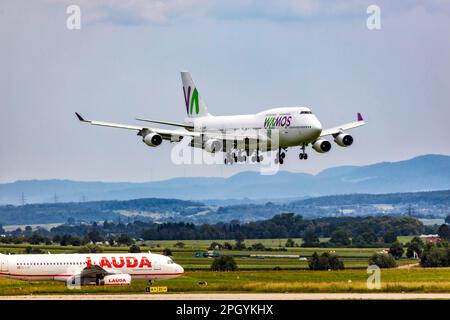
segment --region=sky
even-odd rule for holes
[[[355,120],[357,111],[362,113],[368,125],[352,131],[355,141],[349,149],[334,145],[328,154],[320,154],[310,149],[308,161],[298,161],[299,149],[290,149],[283,170],[314,173],[332,166],[369,164],[384,161],[398,161],[429,153],[450,154],[450,14],[450,0],[409,1],[372,1],[218,0],[158,0],[99,1],[85,0],[0,0],[0,182],[34,179],[68,179],[82,181],[152,181],[177,177],[200,176],[229,176],[240,171],[259,169],[254,165],[176,165],[171,163],[171,144],[163,143],[159,148],[149,148],[131,131],[88,126],[77,121],[73,112],[78,111],[87,118],[138,125],[134,118],[141,117],[180,122],[186,117],[179,71],[189,70],[212,115],[250,114],[277,106],[309,106],[318,117],[325,128]],[[72,31],[67,28],[67,7],[76,4],[81,9],[81,29]],[[366,11],[370,4],[380,7],[381,30],[368,30],[366,23],[369,15]]]

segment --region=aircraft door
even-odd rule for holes
[[[1,259],[0,266],[0,271],[3,272],[8,272],[8,267],[7,260],[5,259]]]
[[[154,270],[161,270],[161,262],[158,260],[154,262]]]

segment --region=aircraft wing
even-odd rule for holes
[[[80,276],[83,277],[94,277],[99,274],[104,275],[110,274],[110,272],[97,265],[91,265],[89,268],[87,267],[82,270],[81,271]]]
[[[124,129],[138,131],[138,135],[144,136],[149,133],[156,133],[160,135],[165,140],[175,141],[179,141],[181,137],[187,136],[194,137],[199,137],[200,133],[193,132],[189,132],[184,130],[170,130],[155,128],[137,126],[122,124],[89,120],[84,119],[80,114],[76,112],[77,119],[83,122],[88,123],[92,125],[108,127]]]
[[[359,112],[357,115],[357,121],[352,122],[331,128],[323,130],[320,136],[321,137],[329,135],[339,134],[341,132],[358,127],[364,125],[365,125],[365,121],[364,121],[362,116]]]

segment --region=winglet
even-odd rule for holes
[[[75,112],[76,115],[79,121],[86,122],[87,122],[79,113]]]
[[[362,113],[357,113],[357,121],[363,121],[364,120],[361,114]]]

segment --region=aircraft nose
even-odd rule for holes
[[[177,264],[176,267],[176,273],[180,273],[183,274],[184,272],[184,268],[180,265]]]
[[[318,117],[314,117],[314,120],[312,125],[312,129],[313,129],[320,132],[322,131],[322,126],[320,122],[317,118]]]
[[[319,137],[322,131],[322,126],[319,120],[314,115],[314,117],[311,122],[311,136],[318,137]]]

